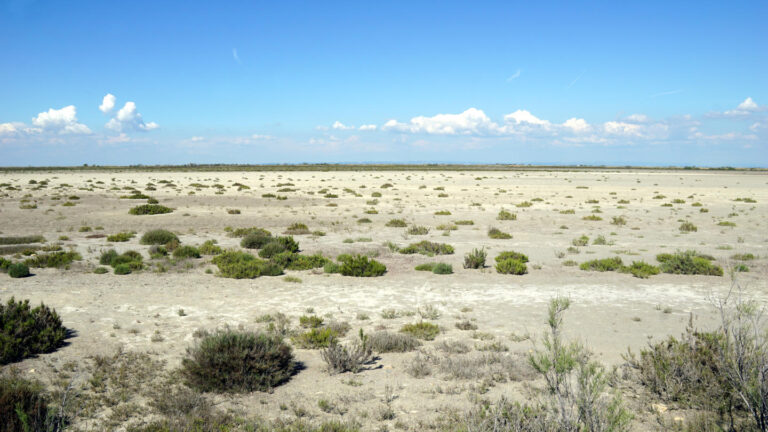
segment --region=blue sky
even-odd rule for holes
[[[731,2],[481,2],[246,2],[52,1],[0,0],[0,165],[158,164],[165,163],[433,162],[743,166],[768,166],[768,1]]]

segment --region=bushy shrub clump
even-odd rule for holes
[[[588,261],[581,264],[580,267],[581,270],[590,271],[598,271],[602,272],[609,271],[616,271],[622,269],[623,265],[621,258],[617,257],[612,258],[598,259]]]
[[[259,259],[248,253],[236,251],[227,251],[213,258],[212,263],[218,266],[219,270],[219,275],[223,277],[239,279],[250,278],[255,278],[261,276],[275,276],[282,275],[283,271],[281,267],[273,263]]]
[[[508,233],[502,231],[497,228],[493,227],[491,227],[488,231],[488,237],[492,239],[511,239],[512,235]]]
[[[435,324],[427,322],[418,322],[404,325],[400,330],[401,333],[404,333],[416,338],[429,341],[434,340],[436,336],[440,333],[439,327]]]
[[[285,252],[296,253],[299,249],[299,244],[290,236],[286,236],[282,237],[278,237],[274,238],[263,246],[259,252],[259,256],[263,258],[270,258],[280,253]]]
[[[21,360],[37,354],[51,352],[63,344],[67,331],[62,325],[61,319],[55,311],[42,304],[32,309],[27,300],[17,302],[12,296],[5,304],[0,303],[0,365]]]
[[[243,228],[229,229],[228,237],[236,237],[241,238],[251,234],[255,234],[266,237],[270,237],[272,236],[271,232],[261,228],[255,227],[251,227],[247,228]]]
[[[274,255],[270,259],[270,261],[288,270],[306,270],[323,267],[330,261],[320,254],[315,254],[310,256],[297,254],[291,252],[285,251]]]
[[[451,265],[446,263],[426,263],[415,266],[415,270],[420,271],[429,271],[435,274],[451,274],[453,273]]]
[[[223,252],[222,248],[216,244],[216,240],[206,240],[199,248],[199,252],[203,255],[217,255]]]
[[[141,270],[144,266],[143,261],[143,257],[139,252],[133,251],[127,251],[122,254],[118,254],[115,250],[111,249],[101,253],[99,263],[103,265],[108,265],[114,268],[115,274],[123,275],[131,273],[134,270]]]
[[[480,249],[474,249],[470,252],[465,255],[463,267],[471,269],[476,269],[485,267],[485,263],[487,256],[487,254],[483,247]]]
[[[9,265],[7,270],[8,274],[11,278],[22,278],[30,276],[29,268],[26,264],[22,263],[14,263]]]
[[[146,232],[140,239],[140,244],[147,245],[164,245],[174,241],[179,242],[178,237],[173,233],[167,230],[161,229],[157,229]]]
[[[430,229],[428,227],[422,226],[418,226],[414,225],[410,227],[409,227],[407,231],[407,234],[412,235],[426,235],[429,233]]]
[[[275,239],[269,233],[261,232],[263,231],[249,233],[243,237],[240,244],[242,248],[251,249],[260,249]]]
[[[174,250],[173,255],[176,258],[200,258],[201,256],[200,251],[196,248],[192,246],[181,246]]]
[[[522,275],[527,273],[527,268],[526,264],[522,261],[518,259],[511,258],[507,258],[497,262],[495,267],[498,273],[505,274]]]
[[[172,213],[173,209],[168,207],[157,204],[143,204],[130,209],[128,214],[135,215],[152,215]]]
[[[497,216],[497,220],[515,220],[517,219],[517,215],[508,211],[504,209],[503,209],[501,210],[500,210]]]
[[[0,272],[7,272],[8,269],[12,263],[13,262],[9,260],[2,257],[0,257]]]
[[[421,346],[421,342],[410,334],[404,333],[394,333],[386,331],[379,331],[370,335],[368,341],[370,347],[376,352],[382,353],[397,352],[406,352],[411,351]]]
[[[13,245],[33,243],[45,243],[45,238],[40,235],[33,235],[31,236],[18,236],[0,237],[0,245]]]
[[[528,257],[524,254],[519,252],[511,251],[502,251],[495,257],[495,261],[498,262],[508,259],[515,259],[525,263],[529,261]]]
[[[119,233],[107,236],[107,241],[112,242],[126,242],[133,238],[135,234],[131,232],[121,232]]]
[[[333,339],[337,338],[340,335],[335,330],[329,327],[315,327],[317,328],[312,328],[308,331],[297,335],[292,338],[293,343],[302,348],[309,349],[315,349],[328,347]]]
[[[59,251],[57,252],[53,252],[46,254],[38,254],[24,261],[24,263],[30,267],[37,268],[42,268],[46,267],[53,268],[67,268],[73,261],[83,259],[77,252],[71,251]]]
[[[623,268],[622,270],[631,274],[635,277],[642,278],[647,278],[653,275],[659,274],[660,270],[659,268],[653,265],[647,263],[643,261],[634,261],[631,265]]]
[[[41,383],[23,378],[15,370],[0,375],[0,421],[0,432],[30,431],[41,431],[56,430],[49,427],[49,412],[47,404],[47,396]]]
[[[310,232],[307,225],[303,223],[296,222],[292,224],[288,227],[284,233],[292,235],[300,235],[309,234]]]
[[[368,342],[368,337],[360,328],[359,335],[359,340],[352,344],[347,346],[339,345],[336,339],[332,339],[328,347],[321,351],[321,356],[331,373],[339,373],[350,372],[357,373],[364,365],[373,362],[372,350]]]
[[[357,255],[355,256],[340,258],[341,264],[339,271],[343,276],[368,277],[375,277],[383,275],[387,270],[385,265],[364,255]]]
[[[385,226],[390,227],[395,227],[402,228],[407,226],[407,224],[405,220],[401,219],[392,219],[386,223]]]
[[[723,276],[723,271],[721,267],[711,263],[713,258],[707,255],[700,254],[692,250],[682,252],[677,252],[673,254],[666,253],[657,255],[657,259],[660,263],[660,270],[665,273],[675,274],[696,275],[702,275]]]
[[[411,244],[399,250],[400,254],[414,254],[416,253],[430,256],[437,255],[454,254],[454,249],[451,245],[432,242],[424,240],[420,242]]]
[[[233,392],[267,391],[289,380],[295,370],[295,365],[291,347],[285,344],[280,336],[262,333],[242,332],[227,329],[217,331],[204,337],[198,345],[187,350],[187,358],[183,359],[181,371],[188,385],[200,391]]]

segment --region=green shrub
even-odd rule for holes
[[[11,363],[37,354],[52,352],[62,345],[68,330],[62,326],[61,320],[57,313],[43,304],[34,308],[30,308],[28,300],[16,302],[12,296],[5,304],[0,303],[0,365]]]
[[[182,360],[181,372],[188,386],[203,392],[209,391],[226,393],[235,392],[267,391],[288,381],[295,371],[295,365],[291,347],[285,344],[280,336],[262,333],[242,332],[227,329],[218,331],[203,338],[197,346],[187,349],[187,357]]]
[[[740,254],[735,254],[730,257],[730,258],[734,260],[745,261],[753,260],[757,257],[754,254],[750,253],[744,253]]]
[[[625,218],[622,216],[615,216],[617,217],[612,217],[611,224],[619,226],[623,226],[627,223]]]
[[[407,234],[412,235],[426,235],[428,234],[430,230],[428,227],[420,226],[412,225],[414,226],[409,227],[407,231]]]
[[[634,261],[631,265],[622,269],[622,271],[628,272],[635,277],[640,278],[647,278],[651,276],[659,274],[660,270],[659,268],[653,265],[646,263],[643,261]]]
[[[99,260],[99,264],[104,265],[111,265],[112,260],[118,256],[117,250],[111,249],[110,250],[104,251],[101,254]]]
[[[167,230],[161,229],[157,229],[146,232],[140,239],[140,244],[147,245],[164,245],[169,243],[173,241],[179,242],[178,237],[173,233]]]
[[[340,273],[344,276],[367,277],[375,277],[383,275],[386,271],[386,266],[379,262],[364,255],[356,255],[356,256],[343,260],[340,269]]]
[[[82,258],[77,252],[71,251],[66,252],[64,251],[59,251],[46,254],[38,254],[31,258],[24,261],[24,263],[30,267],[37,268],[49,267],[50,268],[64,268],[69,266],[74,261]]]
[[[0,271],[2,272],[6,272],[9,270],[8,269],[12,263],[13,262],[9,260],[2,257],[0,257]]]
[[[508,258],[497,262],[495,267],[498,273],[507,274],[522,275],[527,273],[527,267],[525,263],[517,259]]]
[[[341,269],[341,266],[337,263],[330,261],[328,261],[323,267],[324,273],[332,274],[335,273],[340,273]]]
[[[166,247],[157,245],[152,245],[148,250],[151,259],[157,259],[162,258],[168,255],[168,251]]]
[[[679,227],[679,231],[682,232],[696,232],[697,228],[693,223],[689,222],[683,222]]]
[[[22,278],[30,276],[29,268],[26,264],[22,263],[15,263],[8,266],[8,275],[12,278]]]
[[[135,207],[129,210],[129,214],[134,215],[152,215],[172,213],[173,209],[168,207],[157,204],[144,204]]]
[[[474,225],[474,221],[470,220],[458,220],[454,222],[457,225]]]
[[[407,226],[407,224],[405,220],[401,219],[392,219],[386,223],[385,226],[389,227],[393,227],[402,228]]]
[[[0,245],[15,245],[19,244],[40,243],[45,243],[45,238],[40,235],[33,235],[31,236],[0,237]]]
[[[95,274],[104,274],[108,273],[108,269],[104,267],[97,267],[94,271]]]
[[[519,252],[511,251],[502,251],[495,257],[495,261],[498,262],[508,259],[516,259],[526,264],[529,260],[526,255]]]
[[[416,253],[429,256],[438,255],[453,254],[455,249],[451,246],[446,244],[436,243],[425,240],[420,242],[412,244],[398,251],[402,254],[414,254]]]
[[[508,211],[504,209],[503,209],[499,211],[499,212],[496,219],[499,220],[515,220],[517,219],[517,215]]]
[[[306,332],[298,334],[291,339],[299,347],[307,349],[315,349],[328,347],[332,339],[338,338],[338,333],[330,327],[324,327],[322,328],[313,328]]]
[[[12,371],[0,375],[0,420],[0,431],[5,432],[49,431],[56,430],[52,427],[48,403],[48,398],[41,382],[25,379],[16,371]]]
[[[656,258],[661,263],[660,270],[665,273],[675,274],[696,275],[702,275],[723,276],[723,271],[721,267],[711,263],[712,257],[700,254],[694,251],[691,250],[683,252],[677,252],[674,254],[659,254]]]
[[[285,246],[281,242],[271,241],[263,246],[258,253],[260,257],[269,259],[279,254],[286,253],[292,254],[291,252],[286,250]]]
[[[404,333],[394,333],[386,331],[379,331],[368,336],[368,343],[372,350],[379,353],[401,352],[409,352],[421,346],[421,342],[410,334]]]
[[[449,211],[445,210],[441,210],[439,211],[434,212],[434,215],[445,216],[453,214]]]
[[[307,270],[324,267],[329,260],[320,254],[315,254],[310,256],[293,253],[286,251],[275,255],[269,260],[280,266],[289,270]]]
[[[583,216],[582,220],[591,221],[601,221],[602,219],[600,216],[594,215]]]
[[[241,238],[251,234],[256,234],[265,237],[272,237],[272,233],[262,228],[254,227],[248,228],[238,228],[230,231],[228,235],[231,237],[237,237]]]
[[[285,234],[298,235],[309,234],[310,232],[306,224],[300,223],[297,222],[292,224],[286,229]]]
[[[578,238],[572,240],[572,245],[575,246],[584,246],[588,245],[589,241],[589,237],[585,236],[587,235],[583,235]]]
[[[107,241],[112,242],[126,242],[133,238],[135,234],[131,232],[121,232],[119,233],[107,236]]]
[[[416,323],[405,324],[400,330],[401,333],[407,334],[415,338],[429,341],[434,340],[436,336],[440,333],[439,327],[435,324],[427,322],[420,322]]]
[[[488,231],[488,237],[492,239],[511,239],[512,235],[508,233],[502,231],[497,228],[493,227],[491,227]]]
[[[445,263],[436,263],[431,271],[435,274],[443,275],[448,274],[453,274],[452,265]]]
[[[425,264],[420,264],[416,266],[415,265],[415,270],[418,271],[427,271],[432,272],[436,264],[437,263],[423,263]]]
[[[217,245],[215,240],[206,240],[199,248],[200,254],[205,255],[217,255],[222,253],[223,251],[221,247]]]
[[[485,267],[485,263],[487,256],[487,254],[483,247],[480,249],[474,249],[468,253],[464,257],[464,262],[463,267],[470,269],[476,269]]]
[[[597,259],[588,261],[581,264],[580,267],[581,270],[590,271],[598,271],[602,272],[609,271],[615,271],[620,270],[623,266],[622,260],[618,256],[613,258]]]
[[[243,237],[240,244],[242,248],[251,249],[261,249],[267,244],[273,241],[275,239],[270,235],[266,235],[262,232],[252,232]]]
[[[239,279],[250,278],[255,278],[261,276],[277,276],[283,274],[282,268],[275,264],[258,259],[252,255],[244,252],[234,251],[227,251],[213,258],[212,263],[218,266],[219,270],[219,275],[223,277]]]
[[[315,315],[304,315],[299,318],[299,323],[301,327],[308,328],[318,328],[322,326],[324,322],[324,319]]]
[[[174,250],[173,255],[176,258],[200,258],[201,256],[200,251],[196,248],[192,246],[182,246]]]
[[[131,265],[127,263],[122,263],[114,266],[114,274],[119,275],[126,275],[131,273],[132,272]]]

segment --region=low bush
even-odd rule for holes
[[[216,240],[206,240],[199,248],[200,254],[205,255],[217,255],[223,252],[222,248],[216,244]]]
[[[420,322],[416,323],[405,324],[400,330],[400,332],[411,336],[415,338],[429,341],[434,340],[436,336],[440,333],[439,327],[435,324],[427,322]]]
[[[311,231],[308,228],[306,224],[297,222],[292,224],[288,227],[284,233],[292,235],[299,235],[310,234]]]
[[[420,271],[427,271],[431,272],[433,269],[436,263],[423,263],[425,264],[420,264],[416,266],[415,265],[415,270]]]
[[[502,251],[495,257],[495,261],[498,262],[508,259],[515,259],[525,263],[529,261],[528,257],[524,254],[519,252],[511,251]]]
[[[176,258],[200,258],[201,256],[200,251],[196,248],[192,246],[181,246],[173,251],[173,256]]]
[[[755,255],[751,253],[744,253],[740,254],[735,254],[730,257],[731,259],[736,260],[743,261],[747,261],[756,259]]]
[[[485,262],[487,257],[487,253],[484,248],[479,249],[474,249],[468,253],[464,256],[464,260],[463,267],[470,269],[476,269],[485,267]]]
[[[379,331],[369,335],[368,342],[373,351],[380,353],[399,352],[409,352],[421,346],[421,342],[410,334],[404,333],[394,333],[386,331]]]
[[[260,249],[275,239],[270,234],[266,234],[263,232],[253,232],[248,234],[243,237],[240,244],[242,248],[251,249]]]
[[[324,322],[324,318],[313,315],[304,315],[299,318],[299,323],[301,327],[308,328],[318,328],[322,326]]]
[[[602,221],[602,219],[600,216],[594,215],[583,216],[582,220],[591,221]]]
[[[114,266],[114,274],[119,275],[126,275],[131,273],[132,271],[131,265],[127,263],[122,263]]]
[[[581,270],[590,271],[598,271],[602,272],[609,271],[616,271],[622,269],[623,265],[621,258],[617,257],[612,258],[598,259],[588,261],[583,263],[579,266]]]
[[[306,332],[295,335],[291,341],[301,348],[310,349],[316,349],[328,347],[333,339],[339,337],[338,333],[331,328],[327,327],[321,327],[317,328],[313,328]]]
[[[496,219],[499,220],[505,221],[510,220],[515,220],[517,219],[517,215],[508,211],[504,209],[503,209],[499,211],[499,212]]]
[[[343,346],[337,343],[336,339],[332,339],[328,347],[321,351],[321,357],[325,362],[328,368],[331,373],[339,373],[350,372],[357,373],[366,364],[373,361],[372,350],[368,342],[368,338],[360,328],[359,336],[359,340],[354,343],[350,346]]]
[[[147,245],[164,245],[169,243],[173,241],[179,242],[179,238],[173,233],[167,230],[161,229],[155,229],[157,230],[152,230],[145,233],[142,236],[140,240],[140,244]]]
[[[497,228],[493,227],[491,227],[488,231],[488,237],[492,239],[511,239],[512,235],[508,233],[502,231]]]
[[[498,273],[505,274],[522,275],[527,273],[527,267],[525,263],[520,260],[516,259],[509,258],[500,261],[496,264],[495,268]]]
[[[697,230],[697,226],[690,222],[683,222],[679,227],[679,231],[682,232],[696,232]]]
[[[271,241],[266,244],[259,250],[258,255],[263,258],[269,259],[279,254],[287,253],[291,255],[291,252],[286,250],[285,246],[281,242]]]
[[[270,258],[272,262],[288,270],[307,270],[324,267],[325,264],[329,262],[329,260],[320,254],[315,254],[310,256],[297,254],[291,252],[285,251],[275,255]]]
[[[244,228],[240,228],[232,229],[228,227],[226,230],[229,232],[228,235],[230,237],[236,237],[241,238],[251,234],[255,234],[266,237],[272,237],[272,233],[262,228],[254,227]]]
[[[121,232],[119,233],[107,236],[107,241],[112,242],[126,242],[133,238],[135,234],[131,232]]]
[[[393,227],[402,228],[407,226],[407,224],[405,220],[401,219],[392,219],[386,223],[385,226],[389,227]]]
[[[248,253],[236,251],[227,251],[213,258],[212,263],[218,266],[219,270],[219,275],[223,277],[239,279],[250,278],[255,278],[261,276],[278,276],[284,274],[281,267],[273,263],[259,259]]]
[[[622,270],[631,274],[635,277],[640,278],[647,278],[651,276],[659,274],[660,270],[659,268],[653,265],[646,263],[643,261],[634,261],[630,266],[626,267]]]
[[[587,246],[589,242],[589,237],[585,235],[583,235],[578,238],[572,240],[572,245],[575,246]]]
[[[173,209],[168,207],[157,204],[143,204],[130,209],[128,214],[135,215],[152,215],[165,214],[173,212]]]
[[[96,267],[98,268],[94,269],[94,274],[104,274],[108,273],[108,269],[104,267]]]
[[[9,265],[7,270],[8,274],[11,278],[22,278],[30,276],[29,268],[26,264],[22,263],[14,263]]]
[[[428,227],[420,226],[412,225],[414,226],[409,227],[407,231],[407,234],[412,235],[426,235],[428,234],[430,230]]]
[[[341,269],[341,268],[340,264],[330,261],[328,261],[323,267],[324,273],[332,274],[336,273],[340,273]]]
[[[415,266],[415,270],[420,271],[429,271],[435,274],[451,274],[453,273],[451,265],[446,263],[426,263]]]
[[[414,254],[416,253],[430,256],[452,254],[454,253],[454,248],[450,245],[432,242],[424,240],[420,242],[411,244],[408,246],[399,250],[399,253],[404,254]]]
[[[60,251],[46,254],[38,254],[24,261],[24,264],[34,268],[42,268],[46,267],[53,268],[67,268],[73,261],[83,259],[77,252],[71,251]]]
[[[0,245],[13,245],[35,243],[45,243],[45,238],[40,235],[32,235],[30,236],[18,236],[0,237]]]
[[[339,270],[343,276],[368,277],[373,277],[382,276],[387,270],[385,265],[375,260],[363,255],[356,255],[356,256],[340,260],[342,263]]]
[[[711,263],[712,257],[700,254],[692,250],[682,252],[679,251],[674,254],[670,254],[666,253],[657,255],[656,259],[660,262],[660,270],[665,273],[691,275],[702,275],[723,276],[723,271],[721,267]]]
[[[12,297],[4,304],[0,303],[0,365],[11,363],[37,354],[52,352],[62,345],[68,330],[62,326],[61,320],[56,312],[43,304],[34,308],[30,307],[28,300],[18,302]]]
[[[16,371],[11,371],[0,375],[0,420],[0,432],[17,432],[48,431],[57,430],[52,427],[52,421],[48,406],[48,397],[44,390],[43,384],[37,381],[32,381],[24,378]]]
[[[205,336],[195,347],[187,349],[187,357],[182,360],[181,372],[190,387],[205,392],[211,391],[223,393],[236,392],[267,391],[288,381],[295,371],[294,358],[290,346],[284,343],[280,336],[262,333],[242,332],[226,329]]]
[[[474,225],[474,221],[470,220],[458,220],[454,222],[457,225],[462,225],[466,226],[470,225]]]

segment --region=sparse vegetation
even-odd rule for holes
[[[468,253],[464,257],[464,262],[463,267],[470,269],[477,269],[485,267],[485,262],[487,257],[487,253],[484,248],[479,249],[474,249]]]
[[[448,244],[436,243],[424,240],[420,242],[411,244],[406,247],[399,249],[399,253],[404,254],[416,254],[416,253],[429,256],[452,254],[454,253],[454,248]]]
[[[427,322],[418,322],[404,325],[400,330],[400,332],[414,337],[415,338],[429,341],[434,340],[436,336],[440,333],[439,327],[435,324]]]
[[[173,209],[162,205],[156,204],[144,204],[132,208],[129,210],[129,214],[134,215],[152,215],[165,214],[173,212]]]

